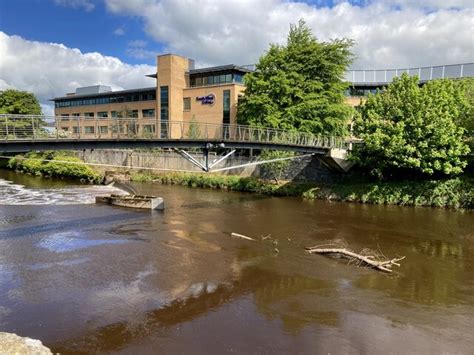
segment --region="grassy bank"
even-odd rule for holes
[[[42,153],[30,153],[23,155],[18,155],[8,160],[7,167],[20,172],[38,176],[65,178],[78,179],[82,181],[99,183],[103,177],[89,166],[80,164],[83,162],[79,158],[72,156],[66,152],[44,152]]]
[[[277,183],[246,177],[205,174],[193,174],[171,173],[163,174],[141,173],[135,173],[130,176],[132,181],[143,182],[151,182],[196,187],[265,194],[277,196],[298,196],[308,199],[321,199],[376,204],[387,204],[411,206],[419,206],[440,207],[457,209],[461,208],[468,209],[474,208],[474,183],[472,178],[457,178],[446,180],[387,182],[368,182],[352,183],[347,181],[335,184],[283,183]]]

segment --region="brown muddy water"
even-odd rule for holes
[[[39,339],[54,351],[63,353],[188,354],[256,353],[353,354],[474,354],[474,214],[425,208],[375,206],[272,197],[171,186],[135,184],[137,192],[164,196],[166,211],[139,211],[91,203],[95,195],[114,192],[112,188],[92,186],[73,186],[68,183],[22,176],[3,171],[0,175],[0,330]],[[303,248],[328,241],[343,241],[355,250],[370,248],[380,250],[388,257],[407,256],[396,274],[389,275],[366,268],[358,268],[328,257],[306,254]],[[276,241],[252,242],[230,238],[231,231],[255,237],[270,234]]]

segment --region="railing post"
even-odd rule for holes
[[[8,140],[9,133],[8,124],[8,116],[5,117],[6,133],[6,140]]]
[[[36,137],[35,124],[35,122],[34,117],[31,118],[32,122],[32,131],[33,139],[37,138]]]

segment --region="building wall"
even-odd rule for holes
[[[189,122],[194,117],[197,122],[217,124],[223,124],[224,94],[225,89],[230,91],[230,124],[236,124],[236,111],[238,95],[244,91],[245,87],[239,84],[223,84],[221,85],[215,85],[193,88],[187,88],[183,90],[183,98],[190,98],[191,108],[189,111],[183,111],[183,118],[185,122]],[[215,98],[214,104],[203,104],[197,100],[197,97],[207,96],[213,94]]]

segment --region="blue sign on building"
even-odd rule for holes
[[[201,102],[202,105],[206,104],[210,105],[214,104],[215,100],[215,96],[214,94],[210,94],[206,96],[200,96],[196,97],[196,100]]]

